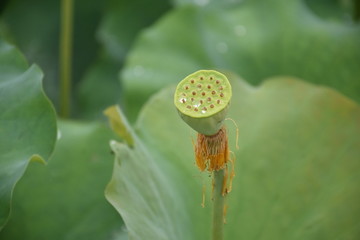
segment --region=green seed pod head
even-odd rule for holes
[[[174,97],[174,103],[182,119],[191,127],[198,132],[207,135],[213,135],[217,133],[222,126],[226,116],[232,94],[231,86],[225,75],[213,70],[201,70],[191,74],[182,80],[177,86]]]

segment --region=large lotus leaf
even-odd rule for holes
[[[358,83],[360,55],[360,24],[353,24],[337,21],[326,21],[313,13],[302,0],[278,0],[266,3],[262,1],[254,0],[236,4],[229,7],[215,7],[211,4],[205,7],[199,7],[191,6],[178,8],[167,15],[141,35],[129,55],[128,60],[121,76],[123,81],[127,100],[131,105],[128,113],[133,121],[141,106],[150,95],[165,85],[177,82],[185,76],[199,69],[225,69],[237,73],[253,84],[259,84],[264,78],[276,75],[290,75],[305,79],[310,82],[331,86],[348,96],[360,102],[360,87]],[[324,8],[332,8],[332,4]]]
[[[56,139],[56,118],[54,109],[42,90],[42,81],[43,75],[40,69],[35,65],[28,67],[25,60],[18,50],[0,39],[0,229],[3,227],[10,213],[12,192],[17,182],[22,176],[28,165],[30,160],[36,160],[44,162],[50,155],[53,150]]]
[[[356,103],[331,89],[317,86],[289,77],[279,77],[266,80],[257,88],[231,77],[234,94],[229,114],[239,127],[239,150],[235,149],[236,129],[231,121],[227,121],[231,149],[236,154],[235,175],[232,192],[227,197],[228,208],[225,229],[225,239],[309,239],[360,239],[360,190],[358,184],[360,180],[360,108]],[[195,166],[192,142],[195,136],[191,129],[180,119],[173,105],[174,86],[152,97],[142,110],[135,127],[136,131],[130,129],[136,144],[132,147],[114,141],[110,144],[116,155],[113,176],[106,190],[106,196],[122,216],[129,232],[130,239],[210,239],[210,213],[211,201],[209,196],[204,210],[200,205],[203,185],[207,186],[207,195],[211,190],[208,173],[200,174]]]
[[[51,160],[46,166],[38,164],[31,164],[15,190],[14,195],[13,212],[7,225],[0,234],[0,239],[22,240],[52,239],[56,240],[71,239],[114,239],[122,230],[122,222],[120,217],[106,200],[103,193],[107,182],[110,178],[113,161],[108,142],[113,136],[109,128],[101,124],[95,123],[86,123],[63,121],[58,125],[61,135]]]

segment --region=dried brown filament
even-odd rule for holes
[[[225,127],[222,127],[215,135],[209,136],[198,133],[197,140],[195,147],[195,155],[196,163],[198,167],[201,171],[207,170],[210,172],[216,171],[224,168],[229,158],[229,153],[227,133]]]

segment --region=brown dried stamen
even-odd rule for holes
[[[195,146],[195,153],[196,163],[200,170],[203,171],[206,169],[211,172],[219,170],[224,168],[228,160],[229,155],[228,142],[226,130],[223,126],[216,135],[208,136],[198,133],[197,142]]]

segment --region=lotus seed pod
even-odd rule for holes
[[[213,70],[201,70],[191,74],[182,80],[177,86],[174,97],[174,103],[182,119],[191,127],[198,132],[208,136],[216,134],[221,129],[227,113],[232,93],[231,86],[225,75]]]

